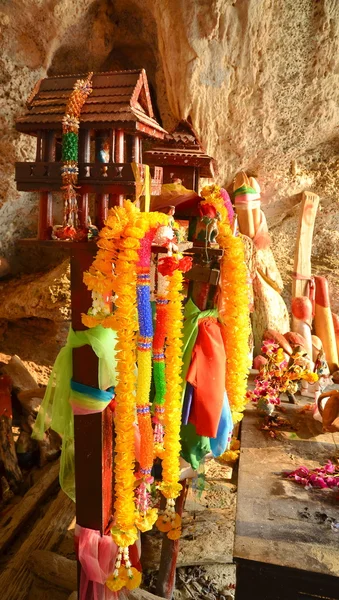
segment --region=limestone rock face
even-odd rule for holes
[[[69,262],[65,261],[47,273],[40,274],[24,275],[22,277],[0,284],[0,320],[13,321],[21,319],[33,318],[47,319],[52,321],[61,322],[69,319],[70,303],[69,276],[68,278]]]
[[[259,180],[268,218],[277,223],[273,230],[273,248],[284,278],[288,277],[293,250],[296,221],[295,196],[305,188],[320,192],[324,207],[315,237],[315,266],[321,270],[338,268],[328,256],[334,246],[336,256],[339,248],[336,206],[338,183],[339,61],[339,3],[334,0],[284,0],[83,0],[43,2],[39,0],[12,0],[2,4],[0,17],[1,77],[0,204],[0,253],[9,255],[15,238],[33,234],[37,219],[37,199],[35,194],[17,194],[14,182],[14,161],[34,158],[33,142],[29,137],[17,134],[13,127],[14,120],[23,110],[25,101],[36,81],[47,74],[126,68],[146,67],[152,93],[164,126],[169,129],[180,119],[190,117],[207,149],[219,162],[219,183],[228,185],[240,167],[256,174]]]

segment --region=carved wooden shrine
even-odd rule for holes
[[[151,149],[145,152],[145,159],[149,165],[163,166],[163,184],[171,183],[177,179],[181,180],[184,186],[188,189],[195,190],[198,194],[199,188],[199,178],[214,178],[214,160],[210,156],[206,154],[200,141],[191,124],[187,121],[181,121],[175,129],[169,134],[167,134],[163,142],[154,144]]]
[[[92,80],[93,91],[84,106],[81,115],[79,135],[79,223],[86,226],[89,208],[89,194],[95,194],[94,217],[96,225],[100,228],[105,220],[108,208],[122,202],[123,198],[134,198],[138,192],[137,186],[142,184],[144,169],[142,162],[142,139],[149,136],[163,138],[166,133],[154,118],[145,70],[93,74]],[[72,326],[75,331],[86,329],[81,321],[81,313],[86,312],[91,305],[91,294],[83,283],[83,274],[90,266],[97,249],[94,241],[82,242],[51,241],[55,197],[61,186],[61,123],[67,101],[79,76],[48,77],[37,83],[28,101],[28,112],[17,121],[17,130],[37,137],[36,161],[16,163],[16,182],[19,191],[36,191],[40,193],[38,236],[39,243],[51,245],[68,245],[71,256],[71,292]],[[78,525],[105,533],[112,521],[113,493],[112,469],[113,461],[113,412],[108,408],[102,413],[75,417],[75,451],[76,495],[79,500],[76,504],[76,518]],[[98,359],[89,345],[73,350],[73,379],[78,382],[96,388],[98,387]],[[159,193],[161,188],[162,169],[154,167],[152,182],[152,194]],[[99,156],[104,141],[108,145],[107,162],[103,163]],[[140,181],[130,164],[137,163]]]
[[[79,134],[78,183],[79,187],[78,216],[80,226],[87,226],[91,194],[95,195],[93,220],[99,228],[103,225],[108,208],[122,202],[124,197],[133,198],[144,180],[144,168],[142,161],[142,138],[164,138],[166,131],[155,121],[145,70],[96,73],[92,78],[93,90],[82,109]],[[16,162],[16,181],[18,191],[36,191],[40,193],[38,240],[51,240],[56,193],[60,191],[61,181],[62,121],[68,99],[79,76],[46,77],[37,83],[27,103],[27,113],[16,121],[16,130],[36,137],[36,158],[34,162]],[[160,194],[162,179],[162,169],[155,166],[152,170],[152,195]],[[132,162],[138,165],[137,173],[132,169]]]
[[[81,111],[79,134],[77,224],[81,227],[87,228],[90,215],[97,228],[101,228],[107,215],[108,208],[122,203],[124,198],[134,199],[139,197],[145,176],[145,167],[143,163],[142,142],[144,138],[164,139],[166,132],[155,120],[145,70],[96,73],[92,78],[93,89]],[[37,243],[50,247],[60,244],[69,248],[71,259],[71,292],[72,326],[75,331],[86,329],[81,320],[81,314],[87,312],[92,302],[91,294],[83,282],[83,273],[90,267],[97,249],[94,241],[60,241],[52,238],[53,228],[60,205],[62,154],[62,122],[67,102],[76,82],[81,76],[47,77],[37,83],[27,103],[28,111],[16,123],[17,130],[36,137],[36,158],[34,162],[16,162],[16,181],[18,191],[37,191],[40,195]],[[76,520],[81,527],[98,530],[103,534],[108,532],[113,518],[113,484],[114,436],[113,413],[109,407],[101,413],[74,417],[75,450]],[[213,177],[213,159],[205,154],[190,124],[183,121],[164,143],[144,153],[145,163],[151,166],[151,192],[153,196],[161,194],[162,176],[165,184],[179,178],[187,189],[199,191],[199,177]],[[192,237],[194,246],[188,251],[194,256],[195,266],[186,276],[191,281],[190,293],[199,308],[204,310],[215,293],[219,277],[218,260],[223,251],[210,247],[207,259],[204,244],[199,246]],[[73,381],[98,389],[98,359],[89,345],[73,350]],[[159,571],[158,592],[168,599],[172,597],[175,580],[175,572],[179,541],[169,540],[165,534]],[[197,195],[189,209],[185,205],[177,207],[178,216],[188,220],[197,219],[197,205],[200,199]],[[182,513],[186,485],[177,501],[177,512]]]

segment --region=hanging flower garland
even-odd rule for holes
[[[249,366],[249,349],[248,344],[250,333],[249,306],[249,294],[243,242],[240,237],[233,236],[229,219],[229,208],[226,204],[220,188],[215,185],[204,187],[201,194],[205,199],[199,204],[203,206],[212,205],[220,215],[218,226],[217,242],[224,252],[221,262],[221,291],[219,303],[219,314],[223,326],[222,330],[226,353],[226,388],[231,408],[234,424],[242,419],[242,414],[247,402],[246,394],[247,388],[247,378]]]
[[[141,213],[130,201],[125,201],[124,206],[111,209],[104,228],[99,232],[99,250],[91,268],[84,275],[84,281],[92,293],[95,304],[82,319],[84,324],[91,327],[101,324],[105,327],[113,327],[117,332],[117,374],[115,424],[116,433],[114,470],[115,490],[115,522],[111,531],[113,539],[119,547],[114,571],[106,583],[113,592],[125,586],[131,589],[140,585],[141,576],[138,570],[132,567],[129,557],[129,546],[135,542],[138,536],[137,526],[143,531],[151,528],[157,516],[154,509],[149,508],[149,498],[146,485],[141,485],[135,495],[135,454],[134,425],[136,406],[143,448],[140,467],[147,472],[141,474],[147,478],[153,461],[153,442],[149,406],[152,336],[150,320],[149,290],[143,291],[147,287],[152,233],[158,226],[167,224],[169,218],[161,213]],[[110,315],[98,304],[98,295],[113,294],[116,311]],[[137,340],[137,333],[139,326],[138,355],[139,378],[137,383],[135,371]],[[150,483],[143,479],[140,484]],[[150,351],[146,357],[145,349]]]
[[[165,426],[162,482],[158,487],[167,500],[164,512],[157,520],[157,526],[160,531],[167,532],[167,536],[171,539],[178,539],[181,534],[181,517],[175,512],[175,500],[179,495],[182,487],[179,482],[180,476],[180,438],[182,383],[181,375],[182,361],[182,342],[183,312],[182,308],[183,294],[183,273],[189,270],[192,265],[192,259],[187,257],[183,258],[179,253],[159,261],[158,271],[168,278],[168,286],[166,312],[166,321],[171,325],[167,328],[165,357],[166,363],[166,385],[164,422]]]
[[[137,525],[141,531],[146,531],[152,527],[157,518],[157,510],[151,508],[150,485],[153,481],[151,474],[154,456],[153,439],[153,433],[150,410],[150,396],[152,372],[153,319],[150,298],[150,278],[151,246],[155,233],[155,228],[149,230],[140,242],[139,257],[137,268],[137,299],[139,330],[137,357],[138,367],[137,398],[137,415],[140,434],[140,448],[139,471],[136,476],[141,480],[137,491],[137,498],[136,502],[139,513]]]
[[[62,120],[62,157],[63,165],[61,170],[62,180],[62,187],[64,207],[64,218],[63,227],[55,231],[56,236],[64,239],[69,238],[73,239],[77,234],[76,229],[78,225],[77,206],[77,195],[76,188],[78,180],[78,134],[80,122],[80,116],[82,108],[92,90],[91,78],[94,73],[90,72],[85,80],[77,80],[75,84],[66,106],[65,114]]]

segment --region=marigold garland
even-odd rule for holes
[[[157,526],[160,530],[168,533],[173,530],[178,530],[178,538],[180,534],[181,517],[175,512],[175,499],[180,493],[182,487],[179,482],[180,476],[180,465],[179,461],[180,453],[181,400],[182,390],[181,370],[182,364],[182,330],[183,322],[182,299],[183,273],[178,268],[169,277],[168,292],[167,319],[171,326],[167,329],[166,349],[165,353],[166,361],[166,376],[165,415],[164,455],[162,463],[163,472],[162,476],[163,480],[159,488],[168,501],[164,512],[157,521]]]
[[[201,195],[205,198],[201,205],[213,205],[221,217],[218,226],[217,242],[224,252],[221,262],[221,293],[219,303],[219,315],[223,326],[222,331],[226,353],[226,388],[231,409],[234,423],[239,422],[242,418],[247,401],[246,395],[249,364],[249,349],[248,344],[250,333],[249,306],[249,293],[245,260],[244,246],[240,237],[233,236],[228,217],[228,212],[219,186],[212,185],[204,188]]]
[[[139,514],[137,525],[143,532],[152,527],[157,518],[157,511],[151,508],[150,485],[153,481],[152,472],[154,450],[153,445],[153,433],[150,410],[150,395],[152,372],[152,356],[153,322],[150,298],[150,277],[151,245],[155,232],[155,228],[151,228],[140,241],[139,257],[137,279],[137,292],[139,333],[137,350],[138,370],[137,395],[137,413],[140,436],[140,448],[139,471],[137,475],[140,479],[136,501]],[[137,231],[133,231],[134,235],[138,235]]]
[[[84,276],[85,283],[95,294],[95,306],[82,318],[85,325],[92,327],[100,323],[104,326],[115,328],[117,332],[117,375],[115,421],[115,432],[116,436],[114,469],[115,489],[115,524],[111,530],[112,536],[119,548],[114,571],[107,581],[107,585],[113,592],[125,587],[132,589],[140,584],[140,573],[130,564],[128,547],[135,542],[138,536],[137,527],[144,531],[151,528],[157,517],[156,509],[149,509],[148,494],[146,487],[141,486],[135,498],[135,449],[134,430],[137,382],[135,372],[137,332],[138,328],[137,309],[138,301],[142,296],[138,282],[138,276],[142,275],[142,241],[157,225],[168,223],[168,216],[161,213],[141,213],[131,202],[126,201],[123,207],[116,207],[110,210],[105,226],[101,231],[98,244],[99,249],[92,266]],[[139,370],[139,382],[147,382],[137,389],[140,397],[137,401],[139,406],[149,404],[149,382],[151,371],[151,353],[138,352]],[[149,457],[149,448],[144,447],[142,461],[148,463],[153,461],[153,438],[145,440],[145,432],[152,432],[149,415],[140,415],[139,422],[141,434],[144,444],[151,448]],[[106,310],[99,308],[106,305],[99,302],[97,294],[114,294],[115,312],[108,315]],[[139,303],[140,313],[140,333],[144,333],[144,316],[149,317],[148,305],[144,314]],[[144,343],[139,339],[139,345]],[[145,422],[145,416],[150,423]]]

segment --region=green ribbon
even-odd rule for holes
[[[234,191],[234,197],[235,197],[246,194],[254,194],[258,195],[258,192],[253,188],[247,185],[244,185]]]
[[[100,325],[94,328],[82,331],[75,331],[70,328],[66,344],[59,353],[55,362],[46,390],[33,431],[32,438],[39,440],[43,440],[46,429],[50,428],[57,432],[62,438],[62,444],[59,479],[61,488],[71,499],[75,501],[74,445],[74,423],[72,407],[69,401],[71,392],[71,383],[73,368],[72,352],[74,348],[78,348],[89,344],[99,360],[98,377],[99,389],[103,390],[116,385],[115,355],[116,333],[110,329],[105,329]]]

